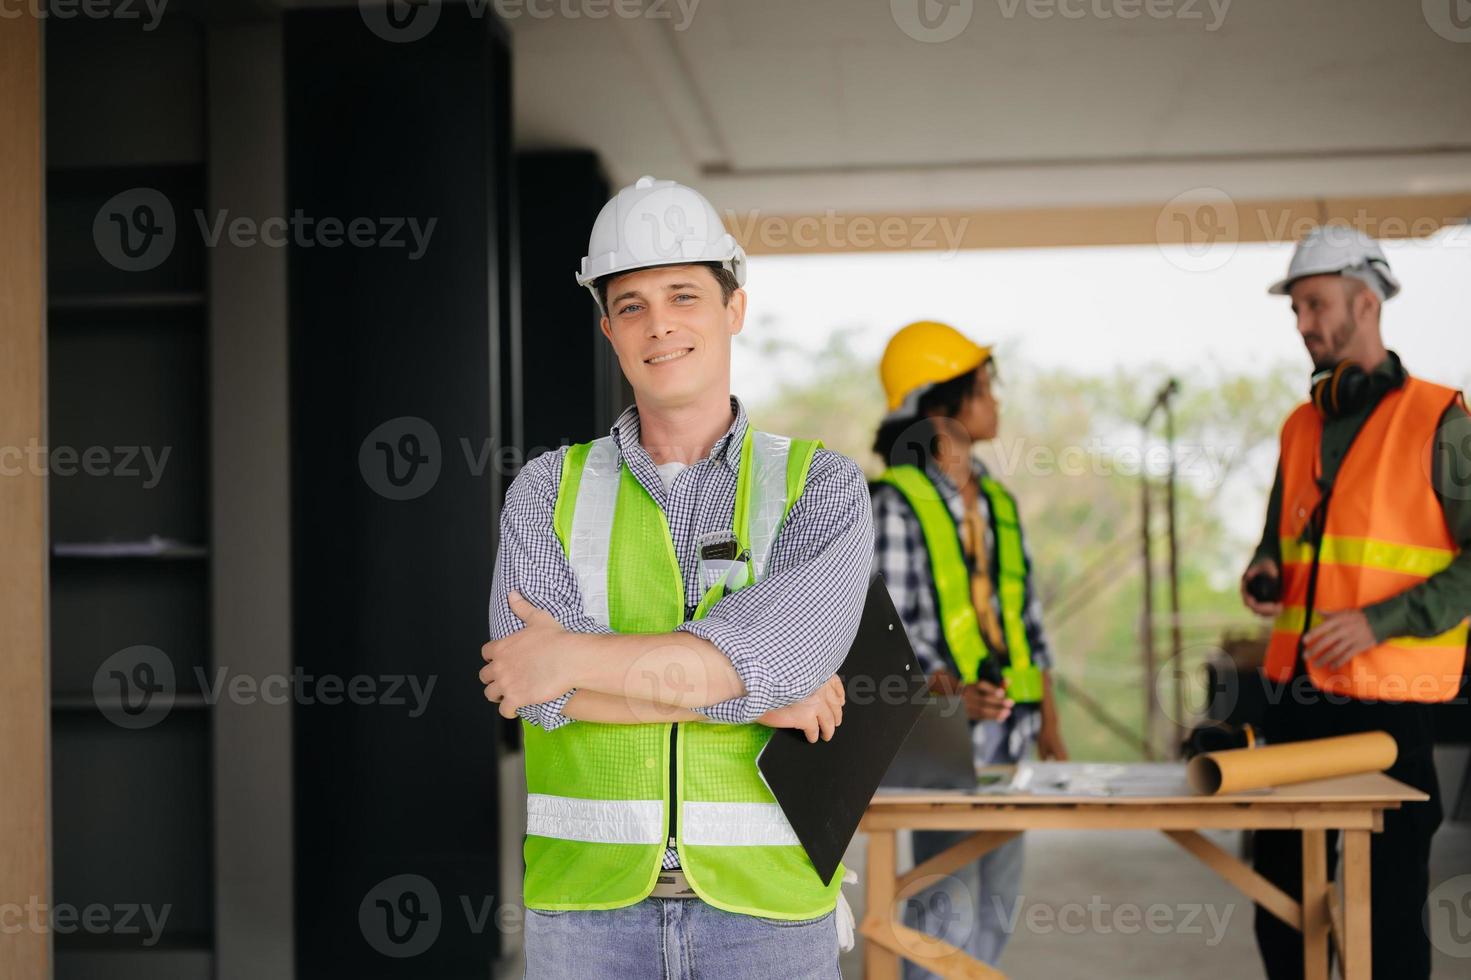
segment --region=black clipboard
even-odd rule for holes
[[[823,883],[829,884],[881,780],[928,702],[927,683],[881,576],[872,575],[858,631],[840,672],[847,698],[842,721],[830,742],[809,743],[801,732],[791,729],[777,730],[757,758],[758,770],[792,827]]]

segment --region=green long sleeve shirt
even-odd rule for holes
[[[1471,614],[1471,419],[1460,403],[1449,406],[1440,421],[1432,464],[1432,480],[1446,523],[1461,550],[1448,567],[1399,594],[1369,606],[1363,610],[1378,642],[1397,636],[1432,637],[1445,632]],[[1356,434],[1377,405],[1377,400],[1355,414],[1325,420],[1321,443],[1321,463],[1324,474],[1336,472]],[[1253,560],[1271,558],[1281,564],[1280,517],[1282,502],[1281,465],[1279,461],[1268,507],[1264,533]],[[1393,353],[1372,373],[1390,377],[1398,385],[1407,375],[1397,355]]]

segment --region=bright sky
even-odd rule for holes
[[[882,253],[753,257],[747,284],[750,300],[746,330],[735,343],[732,388],[750,404],[774,393],[779,377],[799,379],[807,366],[801,357],[762,358],[754,342],[777,333],[803,350],[817,351],[835,329],[851,328],[856,353],[876,363],[889,336],[899,327],[918,318],[949,322],[979,341],[1003,345],[1006,377],[1023,384],[1030,369],[1061,368],[1104,376],[1139,361],[1164,367],[1187,382],[1191,371],[1243,371],[1284,363],[1301,367],[1305,394],[1311,367],[1295,329],[1288,298],[1268,295],[1265,289],[1284,275],[1294,246],[1290,244],[1245,244],[1198,255],[1179,247],[1142,246],[995,251]],[[1385,251],[1404,290],[1386,305],[1382,322],[1386,345],[1398,351],[1413,374],[1471,390],[1471,226],[1462,225],[1429,239],[1384,242]],[[1241,542],[1256,541],[1275,462],[1275,452],[1254,453],[1216,499],[1231,534]]]
[[[1241,244],[1230,251],[1193,255],[1183,247],[1140,246],[992,251],[882,253],[753,257],[750,263],[748,328],[736,342],[733,389],[748,401],[759,401],[772,391],[777,376],[803,370],[799,360],[765,363],[750,342],[777,331],[803,349],[816,350],[835,328],[855,327],[857,352],[876,361],[890,333],[919,318],[948,321],[981,342],[1002,342],[1009,362],[1103,374],[1140,359],[1181,373],[1213,364],[1232,371],[1283,361],[1310,370],[1285,297],[1268,296],[1265,288],[1284,274],[1292,251],[1290,244]],[[1412,372],[1442,383],[1471,387],[1471,226],[1459,226],[1432,239],[1385,242],[1386,253],[1405,290],[1385,307],[1383,325],[1387,345],[1399,352]]]

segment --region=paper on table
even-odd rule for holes
[[[1018,765],[1007,792],[1088,797],[1142,797],[1191,795],[1183,763],[1140,763],[1122,764],[1055,762],[1025,762]]]
[[[1351,735],[1203,754],[1191,760],[1188,771],[1189,784],[1200,794],[1217,795],[1299,782],[1381,771],[1392,766],[1397,756],[1397,744],[1386,732],[1376,731]]]

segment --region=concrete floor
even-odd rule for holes
[[[1039,831],[1027,833],[1021,902],[1000,968],[1014,977],[1122,976],[1135,978],[1192,976],[1208,958],[1211,976],[1220,980],[1257,980],[1261,975],[1251,934],[1251,904],[1169,840],[1154,832],[1101,832]],[[863,977],[859,949],[843,957],[843,975],[848,978]],[[1240,844],[1238,834],[1211,834],[1214,841],[1234,853]],[[1144,925],[1146,912],[1157,917],[1153,931]]]
[[[1098,976],[1150,980],[1209,974],[1215,980],[1261,980],[1264,976],[1254,943],[1252,903],[1218,876],[1158,832],[1029,831],[1020,912],[999,968],[1016,978]],[[1471,823],[1446,821],[1435,835],[1431,864],[1431,888],[1465,875],[1463,882],[1450,885],[1460,906],[1460,943],[1440,918],[1433,964],[1433,980],[1471,980],[1471,941],[1464,940],[1471,919]],[[1454,806],[1467,763],[1467,748],[1440,748],[1436,754],[1445,809]],[[863,976],[861,945],[841,958],[843,976],[849,980]],[[1239,832],[1206,832],[1209,837],[1230,853],[1240,854]],[[856,839],[846,860],[863,881],[863,838]],[[858,886],[849,886],[857,917],[862,918]]]
[[[1085,832],[1037,831],[1028,833],[1022,900],[1013,934],[999,967],[1012,977],[1120,977],[1142,980],[1209,974],[1214,980],[1262,980],[1252,930],[1253,907],[1239,893],[1164,836],[1154,832]],[[1435,980],[1471,979],[1471,942],[1464,939],[1471,920],[1471,823],[1445,822],[1436,836],[1432,858],[1432,887],[1448,881],[1461,916],[1459,941],[1441,921],[1433,973]],[[1447,809],[1454,803],[1467,757],[1465,749],[1447,749],[1437,754]],[[841,956],[842,974],[849,980],[862,977],[862,939],[856,949]],[[866,841],[859,835],[844,861],[864,879]],[[1212,839],[1232,853],[1239,853],[1239,833],[1211,832]],[[497,971],[498,979],[521,976],[520,958],[512,955]],[[861,884],[845,888],[859,920],[863,914]]]
[[[1207,974],[1215,980],[1261,980],[1264,976],[1257,954],[1252,929],[1254,909],[1237,891],[1165,837],[1155,832],[1094,832],[1042,831],[1029,832],[1020,916],[999,967],[1011,977],[1081,977],[1174,978]],[[1432,886],[1471,871],[1471,824],[1444,824],[1436,837],[1432,862]],[[1442,946],[1461,955],[1461,959],[1436,949],[1433,975],[1436,980],[1471,979],[1471,944],[1442,941]],[[860,949],[842,956],[843,976],[850,979],[863,977]],[[1208,836],[1231,853],[1239,853],[1240,835],[1235,832],[1209,832]],[[1471,894],[1470,878],[1457,895]]]

